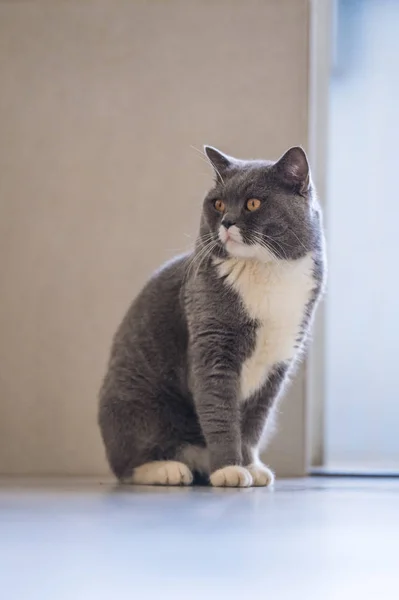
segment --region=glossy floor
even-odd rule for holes
[[[399,479],[314,479],[278,481],[274,493],[263,489],[231,490],[200,488],[117,488],[111,484],[77,481],[61,482],[0,482],[0,596],[6,600],[85,600],[166,598],[187,599],[239,598],[318,599],[399,598]]]

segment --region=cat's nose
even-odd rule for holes
[[[232,226],[235,225],[235,222],[232,220],[224,218],[222,221],[222,225],[227,229],[228,229]]]

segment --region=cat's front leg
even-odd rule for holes
[[[253,479],[253,485],[256,487],[265,487],[274,485],[275,477],[273,471],[260,460],[259,453],[262,445],[266,444],[268,435],[267,431],[270,425],[268,421],[271,415],[267,413],[265,397],[261,398],[257,397],[257,406],[251,405],[245,406],[243,411],[242,446],[243,463],[251,474]],[[273,424],[269,429],[273,430]]]
[[[242,448],[243,463],[250,472],[252,476],[254,486],[272,486],[275,478],[272,470],[261,462],[259,455],[260,446],[266,444],[268,435],[272,432],[274,427],[273,418],[274,413],[273,408],[282,389],[287,375],[288,365],[283,363],[274,367],[270,374],[264,387],[251,398],[242,405],[241,414]]]
[[[224,330],[220,334],[214,326],[207,328],[203,327],[201,333],[193,336],[190,361],[193,395],[199,420],[206,442],[210,458],[210,483],[216,487],[247,487],[252,485],[253,481],[249,470],[243,466],[239,403],[238,399],[239,379],[239,367],[235,350],[231,342],[232,337]]]
[[[245,461],[246,468],[250,473],[252,477],[253,481],[253,486],[258,487],[269,487],[274,486],[275,476],[272,470],[260,460],[258,452],[258,448],[248,448],[243,453],[247,452],[248,460]]]

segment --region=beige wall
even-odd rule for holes
[[[0,333],[0,473],[99,474],[108,473],[96,424],[96,395],[105,366],[111,337],[125,309],[152,269],[188,245],[187,234],[195,235],[202,196],[211,180],[211,172],[191,145],[200,148],[205,141],[243,157],[277,157],[287,146],[307,142],[308,1],[304,0],[166,1],[138,2],[34,1],[0,2]],[[281,407],[280,431],[268,460],[282,474],[302,473],[304,468],[304,387],[302,374],[288,399]]]

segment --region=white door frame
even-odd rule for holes
[[[309,156],[312,167],[312,174],[321,204],[324,209],[324,224],[326,228],[327,162],[327,146],[329,126],[329,88],[333,51],[333,39],[335,19],[335,0],[310,0],[310,16],[309,47],[310,57],[309,80],[309,125],[308,140]],[[321,466],[324,462],[324,416],[325,394],[325,299],[319,306],[313,334],[313,340],[306,364],[306,400],[307,428],[306,453],[308,470],[314,466]]]

